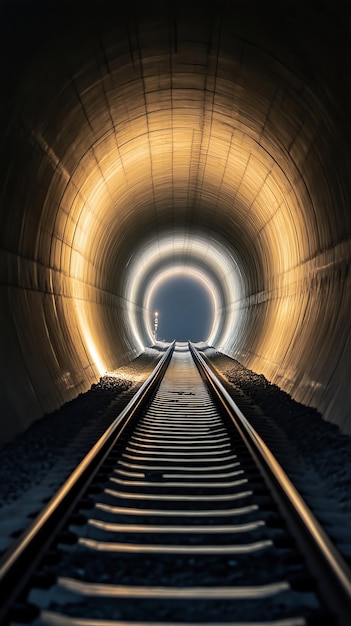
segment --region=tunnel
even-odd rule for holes
[[[351,232],[350,119],[350,9],[340,3],[271,2],[131,2],[124,4],[110,0],[59,2],[5,0],[1,4],[1,57],[2,61],[0,177],[1,261],[1,443],[12,439],[36,420],[88,390],[103,374],[131,361],[154,342],[151,301],[157,285],[175,275],[189,276],[207,289],[213,308],[213,318],[206,342],[277,385],[299,402],[317,409],[325,419],[351,434],[350,281]]]

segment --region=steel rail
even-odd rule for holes
[[[351,571],[346,562],[337,550],[320,524],[269,449],[238,407],[203,357],[199,353],[193,344],[189,341],[189,348],[201,375],[213,392],[219,406],[232,420],[249,450],[252,457],[259,467],[286,522],[305,558],[308,567],[315,579],[317,587],[317,592],[321,600],[335,618],[337,626],[350,626],[351,620]]]
[[[118,440],[133,417],[139,414],[144,408],[156,391],[170,362],[174,348],[175,341],[169,347],[152,372],[128,404],[117,417],[84,458],[39,515],[33,521],[2,557],[0,561],[0,624],[3,624],[15,602],[19,599],[29,580],[52,540],[53,536],[62,530],[68,517],[94,478],[104,460]]]

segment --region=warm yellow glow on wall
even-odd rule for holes
[[[86,303],[78,298],[75,300],[75,307],[77,314],[77,318],[83,339],[90,354],[91,359],[97,370],[97,373],[101,376],[106,372],[107,368],[105,363],[99,350],[99,339],[93,331],[93,325],[89,323],[87,318]]]

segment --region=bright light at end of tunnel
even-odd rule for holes
[[[151,295],[159,284],[176,274],[185,276],[192,276],[204,286],[213,304],[213,325],[207,340],[208,344],[225,347],[230,338],[235,336],[237,321],[239,314],[236,304],[240,299],[243,289],[241,274],[236,261],[224,243],[208,237],[208,233],[195,232],[191,233],[178,232],[165,233],[163,237],[153,238],[134,254],[128,268],[127,282],[125,288],[127,307],[126,313],[129,327],[138,346],[142,350],[153,341],[152,319],[154,312],[151,308]]]
[[[181,277],[186,276],[193,279],[201,284],[208,294],[212,307],[211,316],[213,321],[208,337],[203,340],[210,339],[214,336],[218,326],[218,319],[216,312],[219,307],[219,297],[215,285],[209,278],[205,271],[197,268],[180,266],[173,266],[163,270],[159,270],[147,288],[145,296],[145,301],[143,305],[144,310],[150,311],[150,305],[154,296],[156,291],[169,280],[175,277]],[[146,314],[145,320],[148,333],[150,337],[155,336],[155,326],[158,321],[159,314],[157,311],[153,313],[155,318],[153,330],[151,327],[149,314]]]

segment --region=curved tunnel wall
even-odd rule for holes
[[[208,252],[200,261],[189,245],[176,259],[185,265],[195,262],[216,279],[225,294],[215,346],[284,388],[300,401],[318,408],[324,416],[350,433],[350,232],[351,228],[349,159],[350,149],[349,95],[347,82],[348,26],[336,3],[310,11],[304,4],[286,5],[283,15],[268,5],[231,7],[231,3],[147,6],[135,2],[123,17],[115,3],[105,0],[86,5],[78,1],[54,8],[44,3],[3,5],[1,53],[4,67],[1,118],[1,249],[1,441],[8,439],[37,418],[87,389],[105,371],[127,362],[140,352],[141,346],[129,321],[132,308],[141,338],[148,343],[144,322],[145,308],[142,289],[134,302],[128,295],[132,262],[151,240],[156,250],[170,240],[164,264],[174,262],[173,232],[182,232],[185,241],[202,241]],[[215,249],[225,250],[232,262],[235,290],[224,289],[229,271],[213,272]]]

